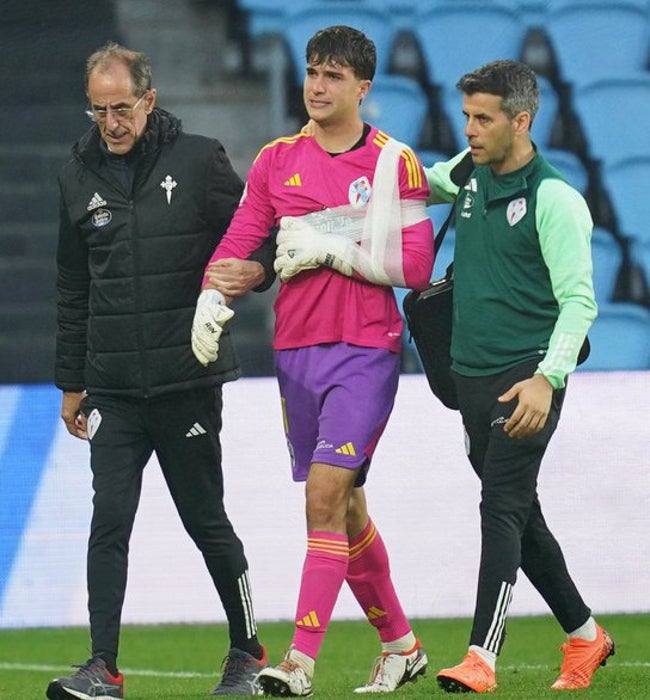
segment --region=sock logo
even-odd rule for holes
[[[366,614],[369,621],[377,619],[386,615],[387,613],[381,609],[376,607],[377,606],[373,606],[369,608]]]
[[[296,625],[306,627],[320,627],[320,623],[316,612],[313,610],[303,617],[303,618],[296,620]]]

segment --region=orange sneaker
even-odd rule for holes
[[[483,693],[493,692],[497,686],[495,673],[487,663],[474,651],[469,651],[460,664],[454,667],[441,670],[436,677],[440,687],[449,693],[464,693],[468,692]]]
[[[559,648],[565,654],[560,671],[560,675],[550,688],[558,690],[565,690],[580,689],[589,687],[591,679],[598,667],[605,665],[607,659],[615,654],[615,647],[614,643],[606,631],[597,624],[597,638],[592,642],[577,638],[571,638]]]

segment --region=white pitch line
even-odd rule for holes
[[[138,669],[123,668],[119,669],[126,675],[133,676],[163,677],[170,678],[213,678],[218,677],[222,674],[217,672],[213,673],[186,672],[160,671],[145,669]],[[44,665],[4,662],[0,662],[0,670],[17,671],[30,671],[55,673],[65,673],[69,672],[71,667],[67,667]]]
[[[529,670],[547,670],[557,668],[556,666],[540,664],[541,665],[527,664],[512,664],[505,666],[498,666],[496,670],[506,671]],[[650,667],[650,662],[636,661],[617,661],[609,659],[607,661],[607,668],[619,667],[620,668],[646,668]]]

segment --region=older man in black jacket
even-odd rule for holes
[[[205,264],[225,231],[244,189],[218,140],[183,133],[179,119],[156,107],[149,63],[144,55],[110,43],[88,57],[86,85],[94,127],[74,146],[73,157],[60,173],[60,223],[58,253],[58,328],[55,381],[63,392],[62,417],[70,434],[89,441],[94,495],[87,563],[92,656],[73,676],[52,680],[46,692],[50,700],[97,697],[123,698],[123,679],[117,664],[120,624],[127,574],[129,541],[141,490],[143,470],[154,450],[185,529],[201,551],[229,621],[230,645],[222,679],[212,694],[256,695],[255,677],[267,660],[258,640],[245,554],[224,509],[220,438],[223,383],[239,377],[238,362],[227,329],[219,339],[218,360],[204,367],[192,354],[190,333]],[[261,249],[249,261],[228,261],[222,268],[223,290],[231,297],[272,283],[273,249]]]

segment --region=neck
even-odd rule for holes
[[[323,125],[315,124],[314,137],[320,147],[329,153],[342,153],[351,149],[359,140],[362,136],[364,127],[363,121],[359,119],[352,122],[335,125]]]
[[[535,151],[531,141],[529,141],[520,148],[514,150],[508,159],[497,165],[493,166],[493,170],[496,175],[504,175],[518,170],[528,164],[535,156]]]

